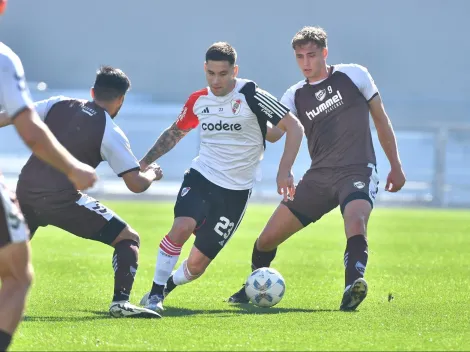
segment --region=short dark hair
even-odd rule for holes
[[[327,34],[325,30],[320,27],[306,26],[296,33],[292,40],[292,49],[296,49],[297,46],[301,46],[307,44],[311,42],[315,43],[320,49],[327,48]]]
[[[129,89],[131,84],[129,79],[123,71],[117,68],[114,68],[110,66],[101,66],[96,75],[96,79],[93,88],[94,88],[95,98],[96,100],[105,101],[112,101],[126,94]]]
[[[237,58],[237,54],[235,50],[229,43],[225,42],[216,42],[210,46],[206,53],[206,63],[210,60],[217,61],[228,61],[231,65],[235,64]]]

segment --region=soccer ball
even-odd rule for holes
[[[274,269],[265,267],[256,270],[248,277],[245,286],[245,291],[248,297],[253,304],[260,307],[271,307],[280,302],[284,295],[286,286],[284,279],[280,273]]]

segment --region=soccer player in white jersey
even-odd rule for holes
[[[345,274],[345,285],[340,309],[346,311],[355,310],[367,295],[367,285],[364,276],[368,258],[367,223],[373,207],[378,188],[376,161],[369,123],[369,113],[371,114],[378,133],[379,140],[390,163],[391,168],[385,189],[390,192],[397,192],[404,186],[405,178],[401,165],[394,132],[381,100],[378,90],[366,67],[354,64],[327,65],[326,60],[328,53],[326,32],[318,27],[305,27],[294,36],[292,44],[298,64],[305,78],[287,90],[281,100],[297,116],[304,127],[312,163],[297,186],[295,199],[281,202],[255,243],[252,254],[252,270],[263,267],[269,267],[276,254],[278,245],[303,228],[316,221],[339,205],[342,212],[347,243],[344,256]],[[228,299],[233,303],[247,303],[248,299],[243,288]]]
[[[200,150],[186,174],[177,198],[174,210],[175,219],[172,228],[160,243],[152,289],[141,301],[146,308],[161,312],[164,297],[178,285],[183,285],[200,277],[208,266],[237,230],[245,211],[264,151],[266,138],[271,141],[278,140],[283,133],[276,134],[277,128],[286,132],[286,144],[277,175],[278,193],[283,195],[285,200],[294,195],[293,178],[291,170],[302,140],[303,130],[297,118],[271,95],[261,89],[252,81],[237,78],[236,52],[232,46],[223,41],[212,45],[206,53],[205,71],[208,87],[191,94],[176,122],[163,133],[141,162],[141,167],[145,168],[172,148],[191,130],[200,124]],[[189,238],[193,232],[196,236],[194,245],[189,256],[171,276],[172,271],[178,260],[182,246]]]
[[[85,189],[92,186],[96,180],[95,170],[75,159],[55,138],[37,115],[26,85],[23,67],[20,59],[6,44],[0,43],[0,104],[5,111],[1,113],[0,125],[12,123],[23,140],[28,146],[40,158],[67,175],[77,189]],[[0,351],[5,351],[9,346],[13,335],[21,319],[25,305],[25,301],[33,276],[32,266],[30,258],[29,231],[16,201],[16,195],[5,188],[0,172],[0,277],[1,281],[0,296]],[[6,5],[6,0],[0,0],[0,16],[4,12]]]

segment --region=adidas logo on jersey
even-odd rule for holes
[[[209,108],[207,107],[200,113],[203,114],[209,114]]]
[[[211,123],[202,123],[201,128],[204,130],[214,131],[212,130],[220,131],[224,130],[225,131],[240,131],[242,128],[241,124],[237,123],[233,124],[223,123],[220,121],[215,124]]]
[[[338,90],[335,95],[328,99],[324,102],[322,103],[314,109],[306,112],[306,116],[311,120],[318,115],[323,112],[328,113],[332,111],[338,107],[344,104],[343,99],[341,95],[339,90]],[[319,97],[316,98],[319,99]]]

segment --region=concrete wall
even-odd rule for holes
[[[135,92],[150,93],[155,100],[181,102],[192,91],[205,85],[202,67],[206,48],[214,41],[225,40],[233,44],[239,53],[240,75],[255,80],[266,89],[279,96],[289,86],[302,78],[297,69],[290,45],[291,37],[304,25],[321,25],[329,32],[330,63],[357,62],[368,67],[385,97],[402,101],[440,101],[445,104],[470,98],[468,59],[470,55],[469,26],[467,18],[470,13],[470,1],[464,0],[355,1],[347,0],[326,1],[302,0],[285,1],[279,0],[239,0],[235,2],[208,0],[192,1],[124,0],[10,0],[8,12],[0,22],[0,39],[9,45],[22,57],[29,80],[46,81],[52,88],[83,88],[91,85],[95,68],[104,63],[121,67],[130,75]]]

